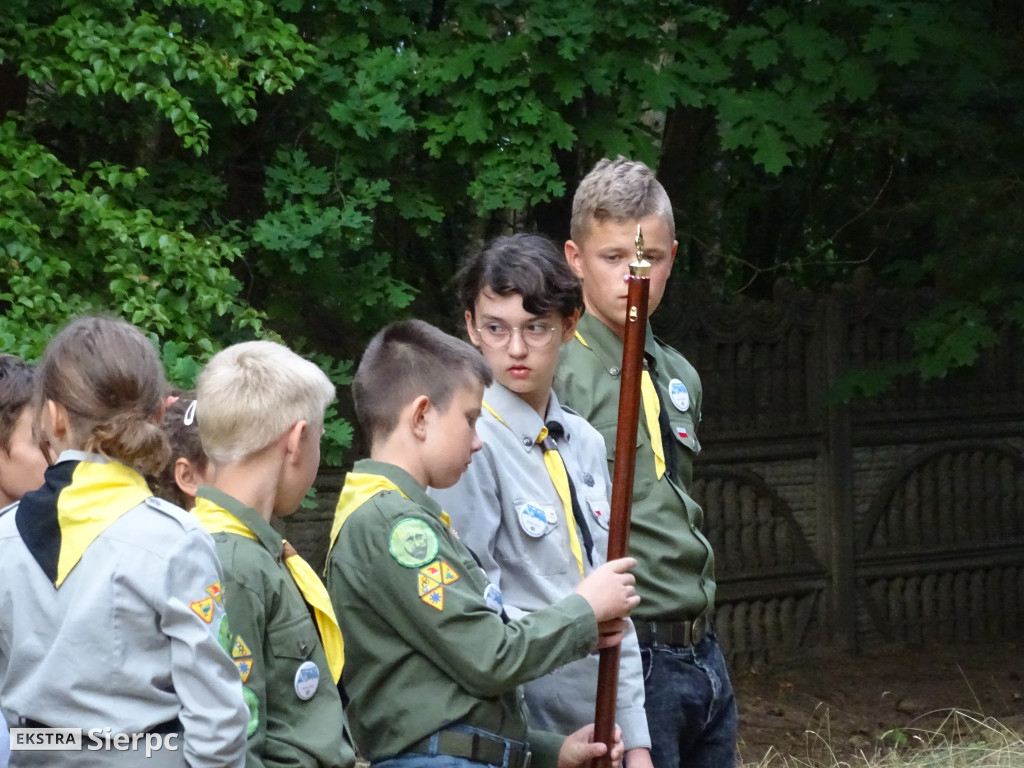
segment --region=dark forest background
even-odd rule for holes
[[[450,278],[465,253],[496,234],[533,229],[564,240],[574,186],[598,158],[622,153],[655,166],[674,203],[680,249],[668,303],[697,293],[724,303],[771,297],[781,284],[820,292],[870,276],[884,288],[926,289],[931,298],[909,322],[916,358],[852,377],[844,395],[871,395],[904,375],[935,377],[974,362],[1011,325],[1024,325],[1024,57],[1024,10],[1011,0],[844,0],[700,3],[617,0],[587,6],[574,1],[344,0],[3,0],[0,17],[0,349],[34,358],[66,318],[85,311],[113,311],[149,331],[176,383],[189,385],[204,360],[223,345],[255,335],[279,339],[317,360],[343,388],[368,337],[387,321],[412,314],[457,328]],[[333,418],[325,458],[339,464],[353,435],[345,418]]]

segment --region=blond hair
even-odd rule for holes
[[[168,390],[161,363],[153,345],[139,329],[125,321],[106,317],[83,317],[69,323],[50,341],[36,370],[34,391],[40,410],[49,399],[66,409],[72,434],[78,449],[101,454],[133,467],[143,474],[158,474],[170,457],[170,447],[157,419]]]
[[[216,354],[203,369],[197,381],[197,420],[203,447],[212,463],[219,465],[234,463],[264,448],[297,422],[304,421],[318,429],[322,424],[326,408],[335,397],[335,387],[319,368],[282,345],[268,341],[251,341],[233,345]]]
[[[657,179],[653,170],[642,162],[629,160],[620,155],[614,161],[606,158],[599,161],[580,183],[574,196],[570,227],[570,237],[577,243],[583,242],[588,234],[592,221],[602,222],[610,220],[617,223],[637,220],[654,215],[663,217],[674,236],[675,229],[671,202],[665,189]]]

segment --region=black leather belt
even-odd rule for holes
[[[673,646],[692,646],[697,644],[709,633],[713,631],[713,626],[711,614],[704,614],[690,621],[678,621],[654,622],[635,619],[633,621],[636,632],[638,643],[643,644],[649,644],[656,643]]]
[[[450,729],[444,729],[411,745],[405,752],[431,755],[442,754],[500,768],[530,768],[531,756],[528,744],[500,737],[496,735]],[[438,736],[436,747],[431,744],[434,735]]]

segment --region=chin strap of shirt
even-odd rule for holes
[[[569,531],[570,545],[582,577],[584,572],[577,531],[582,538],[588,561],[593,566],[593,537],[579,503],[575,487],[569,476],[562,458],[557,448],[557,442],[564,438],[564,428],[559,421],[549,420],[541,432],[536,442],[540,444],[544,451],[544,458],[546,467],[562,503]]]
[[[296,553],[285,557],[285,563],[304,600],[313,610],[316,623],[324,648],[330,670],[335,683],[340,680],[344,662],[344,646],[341,632],[326,588],[313,569],[302,557]],[[196,498],[196,506],[191,513],[209,533],[227,532],[255,540],[259,539],[244,523],[228,511],[202,496]],[[282,540],[283,550],[295,551],[290,547],[285,547],[286,541]]]

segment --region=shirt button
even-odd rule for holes
[[[529,447],[533,445],[533,441],[529,438],[523,438],[523,445],[527,447]]]
[[[609,369],[609,373],[614,376],[618,375],[620,369],[614,366]]]

